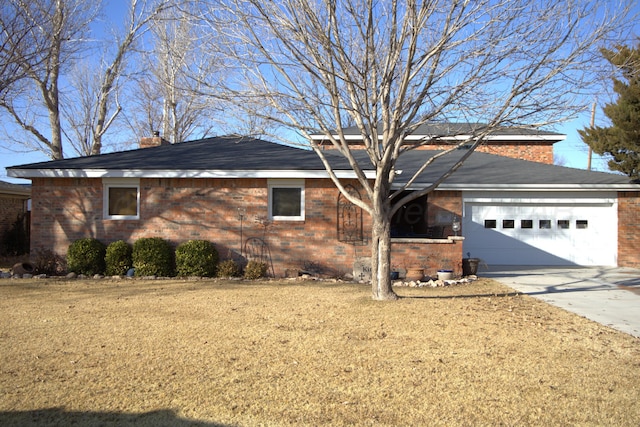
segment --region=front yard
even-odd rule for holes
[[[371,301],[369,286],[322,282],[291,282],[92,280],[85,281],[0,279],[0,424],[5,425],[241,425],[334,425],[601,425],[634,426],[640,425],[640,340],[563,311],[485,279],[466,285],[444,288],[401,288],[396,291],[407,298],[385,303]]]

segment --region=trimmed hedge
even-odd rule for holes
[[[218,253],[215,247],[211,242],[204,240],[190,240],[179,245],[176,249],[175,254],[177,275],[182,276],[215,277],[216,269],[218,262]]]
[[[169,242],[159,237],[141,238],[134,243],[132,254],[133,266],[135,269],[135,276],[148,276],[171,277],[174,275],[174,252]]]
[[[125,275],[133,265],[132,256],[132,246],[123,240],[119,240],[111,243],[107,246],[105,259],[106,269],[106,274],[110,276]]]
[[[105,260],[106,248],[103,243],[94,238],[84,238],[72,242],[68,249],[67,256],[67,267],[69,271],[79,274],[89,275],[102,274],[105,270]]]

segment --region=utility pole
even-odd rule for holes
[[[596,105],[597,101],[598,100],[594,101],[592,105],[591,116],[590,127],[594,129],[595,123],[595,117]],[[592,150],[591,146],[588,145],[588,155],[587,170],[591,171],[592,155]]]

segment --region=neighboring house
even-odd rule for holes
[[[12,184],[4,181],[0,181],[0,254],[4,254],[6,249],[3,237],[7,231],[13,227],[17,221],[22,221],[23,228],[28,231],[29,227],[28,208],[28,201],[31,197],[31,189],[29,185]]]
[[[238,136],[212,138],[170,145],[159,137],[142,139],[141,145],[149,148],[7,168],[10,176],[31,179],[33,188],[31,252],[49,249],[64,255],[70,243],[78,238],[95,237],[106,243],[121,239],[132,242],[142,237],[162,237],[176,244],[192,239],[205,239],[216,243],[221,259],[254,257],[257,252],[267,255],[276,276],[283,276],[290,270],[318,269],[338,276],[352,271],[355,260],[370,255],[369,240],[370,218],[342,197],[329,178],[318,157],[311,151]],[[619,175],[560,167],[549,164],[553,156],[541,155],[543,163],[489,154],[491,150],[516,156],[520,143],[523,156],[538,149],[543,153],[564,136],[545,132],[502,130],[494,133],[484,152],[473,153],[464,165],[434,192],[405,206],[393,219],[392,264],[402,269],[419,264],[429,275],[442,268],[459,270],[462,257],[479,257],[489,264],[640,266],[639,216],[640,186]],[[416,190],[429,185],[465,151],[458,150],[432,164],[410,188]],[[432,151],[414,150],[402,155],[397,165],[397,186],[407,179]],[[328,160],[353,194],[365,197],[346,160],[327,148]],[[463,227],[458,234],[452,230],[452,222],[459,219]],[[424,135],[432,135],[432,128],[423,128]],[[374,178],[374,170],[366,170],[367,177]]]

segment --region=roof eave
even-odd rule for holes
[[[445,183],[438,186],[437,190],[466,191],[493,191],[497,190],[506,191],[593,191],[597,190],[636,191],[640,191],[640,184],[625,183],[579,184],[447,184]],[[429,187],[433,183],[416,183],[408,189],[415,190]],[[400,188],[401,184],[396,183],[393,187]]]
[[[538,141],[551,141],[556,142],[564,140],[568,137],[563,134],[526,135],[522,134],[520,135],[514,134],[516,135],[489,135],[483,138],[484,140],[491,141],[529,141],[533,142]],[[405,137],[405,140],[410,141],[417,141],[421,140],[428,141],[436,139],[440,141],[459,141],[472,140],[477,137],[473,135],[462,134],[458,135],[447,136],[431,135],[409,135]],[[344,135],[344,139],[348,141],[362,141],[362,135]],[[328,140],[327,135],[312,135],[311,138],[316,141]],[[341,138],[336,134],[331,136],[336,139]],[[381,140],[383,136],[379,136],[378,139]]]
[[[208,170],[145,170],[137,169],[119,170],[97,169],[8,169],[8,176],[18,178],[140,178],[275,178],[306,178],[313,179],[330,178],[326,170]],[[343,179],[356,178],[356,174],[351,170],[335,170],[336,177]],[[375,179],[375,171],[364,171],[366,178]]]

